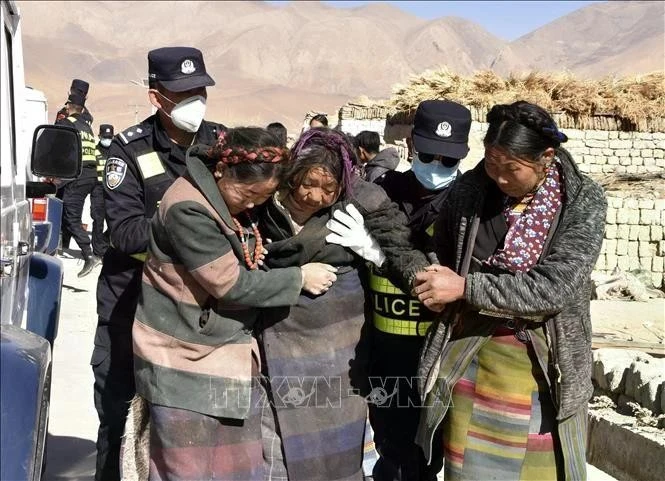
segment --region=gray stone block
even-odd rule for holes
[[[620,165],[628,167],[628,166],[632,165],[631,159],[628,157],[624,157],[618,156],[619,158]]]
[[[640,152],[641,157],[654,157],[653,153],[653,149],[642,149]]]
[[[660,273],[662,278],[662,274],[664,271],[665,258],[661,256],[655,256],[652,258],[652,262],[651,271],[654,273]]]
[[[616,252],[617,255],[622,256],[627,256],[628,254],[628,244],[629,244],[628,240],[622,239],[617,239]],[[606,226],[606,237],[607,235],[607,229],[611,226],[607,225],[609,226]]]
[[[612,155],[607,157],[607,164],[610,165],[619,165],[620,162],[618,157]]]
[[[624,349],[601,348],[593,351],[593,367],[592,378],[598,387],[606,391],[617,395],[625,393],[625,388],[626,376],[632,363],[646,359],[650,356],[640,351]]]
[[[585,137],[586,139],[607,140],[609,139],[609,133],[608,131],[600,130],[588,130],[586,131],[585,132]]]
[[[616,149],[628,149],[632,148],[632,141],[629,139],[633,138],[625,132],[620,132],[619,135],[620,140],[609,140],[609,148]]]
[[[584,139],[585,137],[585,132],[584,130],[574,129],[567,129],[566,128],[565,133],[569,139],[570,140]]]
[[[617,149],[613,154],[621,158],[624,157],[630,157],[629,152],[631,151],[628,149]]]
[[[640,224],[644,226],[649,225],[656,224],[660,221],[657,211],[653,209],[640,209]],[[640,239],[643,240],[648,240],[646,239]]]
[[[616,224],[617,222],[617,209],[610,207],[608,207],[606,214],[606,223],[609,224]],[[627,213],[626,215],[626,221],[627,219]]]
[[[663,234],[663,226],[659,225],[652,225],[650,234],[651,234],[650,240],[653,241],[659,241],[663,239],[664,239]],[[617,234],[618,236],[618,231]]]
[[[633,209],[635,209],[639,208],[639,200],[635,198],[624,198],[623,205],[623,207]]]
[[[665,151],[662,149],[654,149],[653,152],[653,157],[657,159],[661,159],[665,157]]]
[[[629,225],[623,224],[619,224],[621,225],[617,225],[617,239],[628,240],[629,238]]]
[[[642,406],[650,410],[656,415],[661,413],[661,401],[662,389],[661,384],[665,384],[665,359],[660,359],[651,357],[648,359],[636,360],[631,363],[625,378],[625,391],[626,396],[632,397]]]
[[[629,236],[629,240],[634,241],[638,240],[639,234],[639,225],[630,225]]]
[[[623,207],[623,198],[619,197],[611,196],[607,196],[607,199],[608,207],[615,208],[619,208]]]
[[[642,200],[638,200],[638,207],[641,209],[654,209],[655,203],[655,201],[650,199],[640,199]]]
[[[656,253],[656,244],[648,241],[644,241],[640,240],[639,243],[639,248],[638,253],[640,257],[653,257]],[[615,248],[616,250],[616,245]]]
[[[593,147],[589,148],[589,153],[597,157],[603,157],[603,150],[605,149],[598,147]]]
[[[600,148],[598,149],[606,148],[608,147],[608,143],[607,141],[603,141],[590,139],[586,139],[585,142],[585,146],[591,148]]]
[[[630,258],[626,255],[618,255],[617,258],[617,267],[620,269],[625,272],[629,270],[630,264]]]
[[[628,255],[632,257],[636,257],[638,256],[639,246],[639,242],[635,240],[633,240],[628,242]]]

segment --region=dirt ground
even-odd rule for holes
[[[98,421],[93,402],[93,376],[89,365],[96,322],[96,308],[95,293],[99,267],[85,278],[79,279],[76,275],[83,265],[79,258],[61,258],[65,267],[64,285],[59,330],[54,349],[53,360],[53,375],[46,476],[42,479],[46,481],[92,481],[94,476],[95,456],[95,444]],[[660,302],[634,303],[594,301],[592,306],[594,331],[622,333],[629,330],[634,337],[645,336],[650,332],[639,326],[646,320],[659,325],[659,333],[663,332],[665,301]],[[610,481],[615,479],[589,464],[589,481]],[[78,251],[71,250],[72,255],[79,255]]]

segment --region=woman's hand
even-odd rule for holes
[[[301,267],[303,281],[302,282],[302,289],[314,295],[319,295],[325,293],[337,279],[335,272],[337,272],[336,268],[330,265],[321,263],[308,263]]]
[[[465,279],[446,267],[438,265],[431,265],[426,268],[425,272],[421,272],[416,275],[414,282],[415,286],[412,292],[427,308],[435,312],[441,312],[447,304],[464,298],[465,283]]]

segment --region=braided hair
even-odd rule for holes
[[[538,161],[544,152],[549,148],[558,149],[560,145],[568,140],[566,135],[559,130],[554,120],[543,108],[525,101],[519,101],[512,104],[501,104],[493,106],[487,115],[486,120],[490,124],[484,140],[485,147],[497,146],[515,157],[534,162]]]
[[[285,185],[281,187],[291,189],[299,185],[306,174],[314,167],[322,167],[330,172],[339,184],[343,187],[341,194],[345,193],[348,195],[351,191],[351,184],[356,172],[354,167],[357,162],[354,148],[345,135],[337,131],[325,128],[312,128],[301,135],[291,149],[291,156],[292,162],[285,177]]]
[[[243,183],[259,182],[271,178],[276,178],[281,182],[284,172],[284,167],[289,161],[289,152],[274,135],[264,129],[256,127],[238,127],[221,132],[215,145],[208,150],[207,154],[211,161],[209,165],[214,176],[218,179],[224,175]]]

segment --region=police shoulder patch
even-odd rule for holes
[[[116,157],[112,157],[107,159],[105,166],[105,182],[108,189],[113,190],[119,186],[124,180],[127,170],[127,165],[125,161]]]
[[[150,134],[151,130],[149,127],[144,124],[138,124],[128,128],[122,132],[118,134],[123,143],[126,145],[133,141],[147,136]]]

